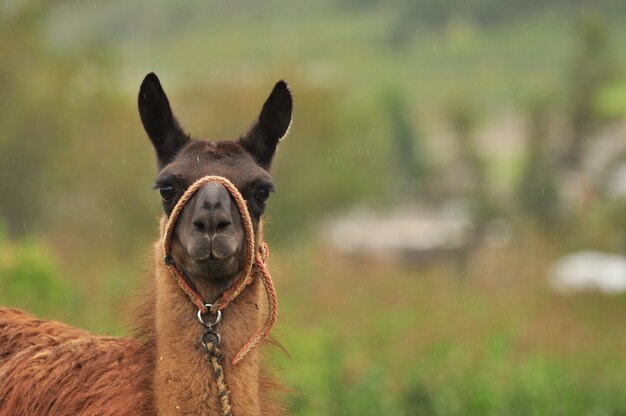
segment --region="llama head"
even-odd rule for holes
[[[203,176],[214,175],[225,177],[235,185],[246,200],[253,222],[256,236],[266,202],[274,187],[269,171],[278,142],[285,136],[291,121],[292,97],[285,81],[279,81],[272,90],[252,128],[238,140],[211,141],[193,139],[183,131],[173,114],[167,97],[156,75],[151,73],[146,76],[140,88],[138,100],[139,111],[142,122],[156,152],[159,173],[156,178],[155,187],[160,192],[165,216],[169,215],[180,197],[191,184]],[[244,231],[241,217],[237,207],[229,192],[222,184],[210,182],[203,185],[188,202],[178,220],[172,241],[172,255],[176,262],[200,289],[208,284],[227,285],[238,276],[245,263]]]

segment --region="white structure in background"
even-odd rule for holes
[[[472,238],[471,221],[466,209],[459,205],[452,205],[442,209],[435,209],[414,205],[393,208],[379,213],[368,209],[355,210],[329,224],[324,233],[325,239],[341,253],[362,258],[378,258],[404,260],[419,260],[443,254],[452,253],[468,246]]]
[[[618,198],[626,199],[626,161],[617,166],[616,168],[608,178],[607,189],[609,196],[615,199],[620,199]]]
[[[557,261],[552,267],[549,276],[549,284],[555,291],[565,294],[586,291],[600,291],[606,293],[620,293],[626,291],[626,257],[618,255],[589,251],[584,251],[569,255]]]
[[[567,206],[578,207],[585,203],[586,199],[599,191],[601,196],[613,199],[626,199],[626,123],[619,123],[606,128],[586,141],[581,168],[575,172],[565,172],[560,179],[559,185]]]

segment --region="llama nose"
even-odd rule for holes
[[[232,222],[227,214],[222,210],[218,212],[205,212],[195,217],[193,223],[197,230],[211,237],[217,233],[221,232],[227,228]]]
[[[218,183],[207,183],[199,190],[197,195],[198,199],[197,201],[193,219],[193,223],[197,230],[211,237],[215,234],[226,230],[228,226],[232,224],[231,207],[231,201],[229,193],[224,186]]]

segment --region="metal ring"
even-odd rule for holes
[[[208,343],[211,341],[206,339],[211,336],[216,342],[214,344],[215,346],[219,346],[221,342],[221,338],[220,334],[214,331],[210,330],[203,332],[200,336],[200,342],[202,346],[206,349],[208,349]]]
[[[214,322],[208,322],[208,323],[204,321],[202,315],[203,315],[202,310],[199,309],[197,313],[198,320],[199,320],[201,324],[208,328],[211,328],[216,325],[221,321],[221,312],[219,309],[217,312],[216,317]],[[209,311],[207,314],[210,313],[210,309],[213,305],[211,304],[206,304],[204,305]]]

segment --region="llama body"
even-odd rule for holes
[[[150,346],[133,339],[95,336],[85,331],[56,322],[38,320],[16,309],[0,309],[0,415],[143,415],[156,414],[151,393],[151,373],[145,371],[153,367],[153,356]]]
[[[258,244],[260,236],[263,208],[272,186],[268,172],[277,143],[287,132],[291,118],[291,95],[283,81],[277,84],[265,104],[258,119],[249,132],[237,141],[211,142],[191,139],[183,133],[172,113],[167,99],[154,73],[144,79],[139,96],[139,108],[142,121],[155,149],[159,168],[156,184],[163,198],[164,214],[161,224],[161,237],[154,246],[154,272],[152,285],[141,293],[145,303],[139,304],[136,335],[124,338],[98,336],[57,322],[38,320],[16,309],[0,308],[0,415],[221,415],[222,411],[211,367],[199,338],[203,328],[196,317],[197,309],[173,278],[165,264],[161,239],[171,209],[186,187],[204,175],[218,175],[229,179],[246,199]],[[184,209],[176,224],[171,254],[202,298],[212,302],[233,284],[240,272],[244,253],[241,221],[228,193],[220,184],[208,183],[199,189]],[[259,351],[253,350],[236,366],[230,361],[260,326],[267,311],[267,299],[259,278],[255,278],[224,312],[218,328],[222,340],[220,347],[224,353],[223,369],[230,393],[233,415],[277,414],[272,397],[276,385],[261,368]]]

